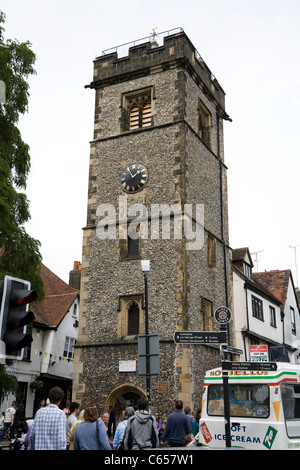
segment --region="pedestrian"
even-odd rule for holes
[[[199,432],[199,423],[201,415],[201,407],[197,407],[199,408],[196,410],[195,418],[193,422],[192,423],[192,432],[195,437],[198,432]]]
[[[176,400],[175,405],[175,411],[169,415],[166,424],[162,438],[162,442],[167,441],[171,447],[179,447],[184,446],[185,440],[185,436],[192,433],[191,425],[189,417],[183,412],[183,404],[182,400]]]
[[[109,414],[108,412],[103,412],[102,416],[101,418],[104,423],[106,427],[106,431],[108,432],[108,428]]]
[[[191,408],[187,406],[187,407],[184,408],[184,412],[188,417],[190,420],[191,425],[194,420],[194,415],[193,417]]]
[[[11,440],[13,437],[14,424],[14,420],[16,412],[16,403],[17,402],[13,401],[11,407],[7,408],[5,415],[4,425],[1,433],[0,434],[0,441],[2,440],[6,433]]]
[[[4,426],[5,416],[5,412],[2,412],[2,415],[0,419],[0,432],[3,430]]]
[[[157,429],[159,438],[159,442],[161,440],[162,430],[162,419],[161,419],[159,414],[157,411],[155,414],[156,424],[157,422]]]
[[[123,411],[124,419],[118,425],[114,436],[113,443],[113,450],[119,450],[125,434],[125,430],[127,426],[128,420],[130,417],[134,415],[135,411],[133,407],[128,407]]]
[[[76,402],[72,402],[70,405],[70,414],[67,420],[66,425],[66,432],[67,446],[67,450],[69,446],[69,439],[70,431],[74,423],[77,422],[78,419],[77,418],[79,414],[80,410],[80,404]]]
[[[149,402],[147,398],[142,397],[137,400],[138,409],[132,417],[128,421],[124,441],[124,445],[126,450],[141,450],[147,448],[157,448],[159,444],[157,426],[156,422],[155,417],[151,415],[148,411]]]
[[[27,425],[28,429],[26,435],[24,439],[26,449],[29,450],[31,450],[30,442],[29,440],[31,432],[31,431],[34,423],[33,419],[32,422],[29,426],[27,422]]]
[[[14,421],[14,434],[16,433],[25,419],[25,408],[23,403],[21,402],[19,406],[16,411]]]
[[[107,428],[108,437],[112,443],[113,439],[117,426],[121,420],[121,417],[122,413],[126,408],[126,400],[121,396],[120,396],[116,399],[115,403],[115,407],[111,410],[108,423],[108,430]]]
[[[84,415],[84,421],[77,426],[75,433],[73,442],[74,450],[111,450],[111,446],[108,440],[105,425],[102,420],[99,419],[99,414],[97,408],[95,404],[91,404],[85,408]]]
[[[64,395],[63,390],[59,387],[54,387],[49,390],[49,406],[39,409],[36,414],[29,438],[30,450],[66,450],[66,420],[64,411],[58,408]]]
[[[69,445],[68,449],[70,450],[74,450],[74,444],[73,446],[74,437],[76,430],[77,426],[84,421],[84,414],[85,410],[81,410],[78,417],[78,420],[72,425],[69,436]]]

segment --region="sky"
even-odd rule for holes
[[[30,147],[31,171],[27,181],[26,193],[30,202],[31,221],[25,225],[27,232],[41,243],[41,252],[44,264],[67,283],[74,261],[82,261],[82,229],[86,223],[90,142],[93,138],[94,90],[84,88],[93,78],[93,60],[107,49],[148,36],[156,27],[158,34],[181,26],[226,93],[226,110],[233,122],[224,121],[225,137],[225,162],[228,168],[229,240],[231,248],[249,247],[255,270],[292,269],[294,284],[299,286],[300,272],[300,219],[299,215],[300,135],[300,62],[299,57],[300,35],[300,0],[173,0],[126,0],[112,0],[108,2],[97,0],[1,0],[0,8],[6,15],[5,38],[30,42],[37,57],[35,66],[37,74],[29,79],[30,87],[29,110],[20,120],[19,125],[24,140]]]

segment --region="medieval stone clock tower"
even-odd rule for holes
[[[228,118],[225,109],[225,93],[185,33],[179,29],[165,33],[162,44],[149,40],[130,47],[127,57],[119,57],[117,52],[105,53],[94,60],[94,77],[88,88],[95,89],[95,112],[94,137],[91,143],[87,219],[83,232],[83,243],[79,334],[74,361],[73,399],[84,404],[93,399],[101,410],[108,409],[121,394],[131,403],[135,403],[138,396],[146,394],[145,381],[138,373],[138,348],[137,335],[145,332],[145,298],[144,279],[141,269],[141,260],[150,260],[150,272],[148,276],[148,314],[149,332],[159,335],[160,375],[152,378],[151,402],[162,413],[172,412],[175,398],[179,398],[193,409],[200,405],[204,373],[208,368],[220,366],[219,346],[211,345],[174,344],[174,331],[207,331],[220,330],[212,315],[217,307],[231,305],[230,249],[228,245],[227,186],[223,147],[223,120]]]

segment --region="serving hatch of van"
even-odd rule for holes
[[[267,370],[258,369],[250,370],[241,365],[236,370],[228,370],[228,384],[230,427],[230,439],[231,447],[258,450],[268,450],[300,449],[300,366],[294,364],[277,362],[275,367],[271,367]],[[198,442],[203,446],[219,448],[226,447],[224,408],[224,393],[222,368],[207,370],[204,382],[204,390],[202,398],[202,413],[199,425],[199,433],[197,437]]]

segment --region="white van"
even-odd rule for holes
[[[295,449],[300,449],[300,366],[288,363],[277,363],[277,371],[255,370],[229,370],[228,375],[228,380],[230,411],[230,440],[232,448],[239,448],[261,450],[270,449],[274,450]],[[199,425],[199,432],[197,439],[200,445],[215,448],[221,448],[226,447],[223,389],[222,368],[218,368],[207,371],[204,381],[204,390],[202,402],[202,413]]]

